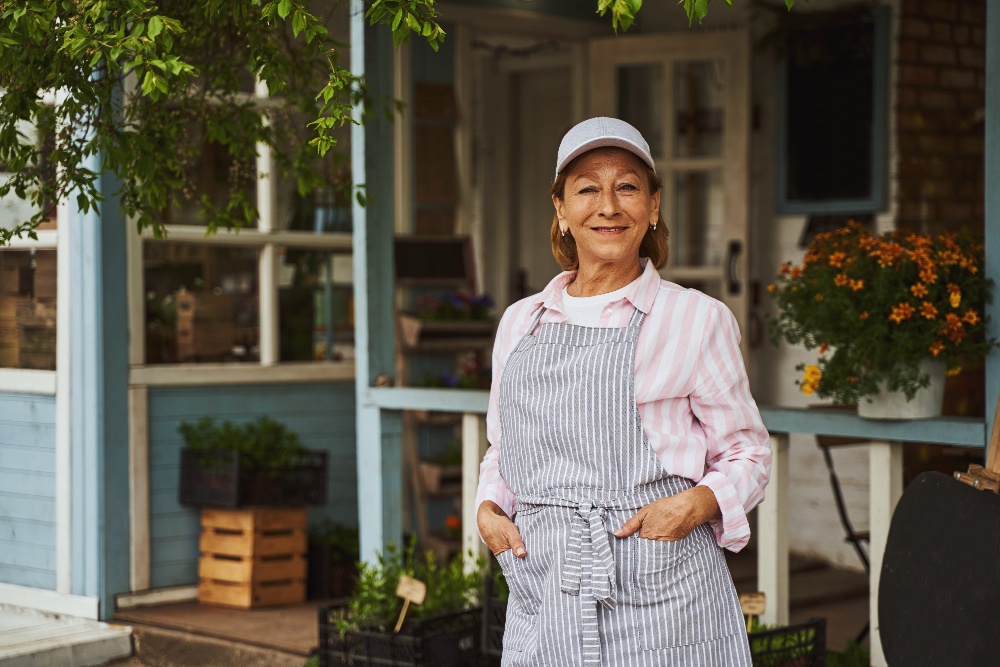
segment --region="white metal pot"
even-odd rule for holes
[[[920,369],[921,373],[930,375],[930,384],[926,387],[919,389],[913,399],[908,401],[903,391],[887,391],[881,383],[879,393],[861,398],[858,405],[858,415],[863,418],[874,419],[918,419],[931,418],[940,416],[944,395],[946,368],[942,362],[926,359],[921,362]]]

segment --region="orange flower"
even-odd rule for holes
[[[461,528],[461,521],[459,517],[455,514],[451,514],[445,517],[445,525],[449,530],[456,531]]]
[[[834,281],[836,286],[843,286],[848,285],[849,281],[846,274],[840,273],[835,276]]]
[[[859,318],[863,321],[867,320],[869,318],[869,314],[866,310],[859,315]]]
[[[926,285],[922,283],[917,283],[912,285],[910,289],[911,292],[915,297],[920,298],[924,297],[928,292]]]
[[[790,269],[790,275],[792,279],[797,279],[801,277],[802,273],[802,268],[795,266]]]
[[[852,279],[849,283],[851,289],[856,292],[864,288],[864,284],[865,284],[863,279],[858,279],[856,280]]]
[[[936,341],[930,346],[929,350],[935,358],[939,353],[945,349],[945,345],[940,341]]]
[[[830,255],[829,264],[834,267],[839,268],[843,266],[843,262],[846,258],[846,253],[842,252],[835,252]]]
[[[773,294],[777,291],[777,286],[774,284],[769,284],[767,288],[768,293]]]
[[[815,301],[820,302],[824,300],[824,295],[821,293],[816,293],[815,296]]]
[[[931,284],[935,283],[937,279],[937,275],[932,268],[925,268],[921,270],[919,275],[922,282]]]
[[[956,291],[951,291],[949,295],[949,303],[953,309],[957,309],[961,304],[962,296],[960,291],[956,286]]]
[[[975,310],[970,308],[966,312],[963,316],[962,320],[967,323],[971,326],[975,326],[979,323],[980,319],[979,315]]]
[[[924,301],[921,306],[920,313],[924,318],[931,320],[935,318],[938,313],[938,311],[934,305],[930,302]]]
[[[780,267],[780,276],[784,277],[788,275],[790,271],[791,267],[790,262],[783,262]]]
[[[953,313],[949,313],[946,317],[946,323],[942,333],[949,338],[953,343],[958,344],[964,339],[965,333],[961,319]]]
[[[824,342],[819,347],[819,354],[825,354],[828,349],[829,349],[829,345],[828,344]]]
[[[914,308],[909,304],[905,302],[901,302],[892,308],[892,312],[888,318],[898,324],[900,324],[904,321],[910,319],[914,312]]]

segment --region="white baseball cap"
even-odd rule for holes
[[[574,159],[586,152],[601,147],[617,147],[630,151],[638,157],[655,172],[655,167],[648,144],[637,129],[628,123],[619,119],[608,117],[596,117],[581,122],[569,130],[562,139],[557,154],[556,176]]]

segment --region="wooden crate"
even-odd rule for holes
[[[307,569],[306,557],[308,546],[305,508],[258,508],[234,510],[203,508],[201,512],[201,526],[199,572],[199,603],[244,608],[291,604],[305,601]]]

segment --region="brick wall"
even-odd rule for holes
[[[898,169],[898,227],[926,231],[967,227],[979,231],[983,225],[985,65],[985,0],[902,0],[898,51],[897,130],[899,162]]]

